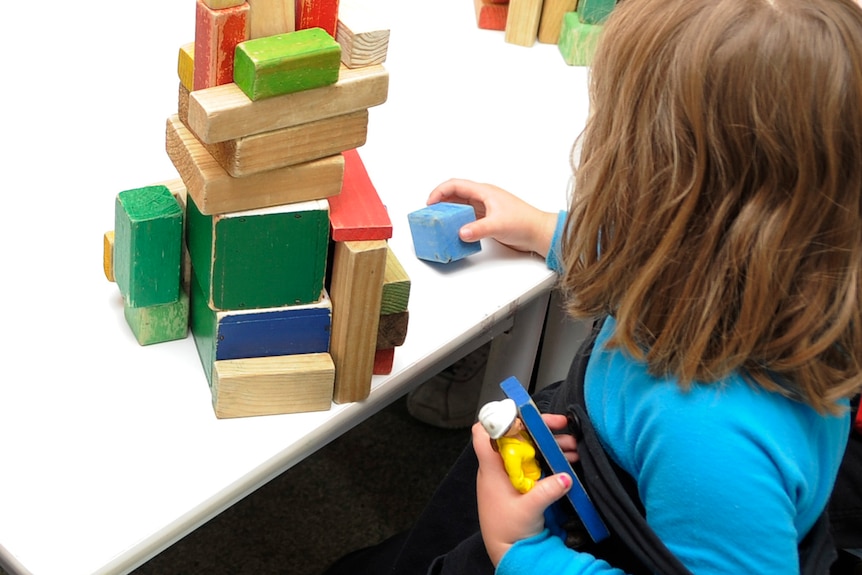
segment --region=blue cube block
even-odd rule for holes
[[[408,214],[408,220],[410,225],[416,256],[420,259],[442,263],[452,262],[481,251],[481,242],[465,242],[459,238],[458,231],[462,226],[476,219],[474,209],[468,205],[444,202],[428,206]]]

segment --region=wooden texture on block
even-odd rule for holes
[[[406,338],[409,321],[409,312],[405,311],[392,314],[381,314],[379,319],[378,332],[376,347],[377,350],[402,346]]]
[[[242,177],[261,172],[310,161],[340,153],[364,145],[367,136],[368,110],[360,111],[228,141],[205,145],[208,151],[231,176]],[[345,178],[348,172],[348,163],[345,159]]]
[[[329,35],[317,27],[284,34],[253,39],[237,44],[232,81],[253,101],[316,88],[332,84],[338,80],[342,47]]]
[[[603,26],[582,23],[577,12],[570,12],[564,15],[558,47],[566,63],[571,66],[590,66],[596,50]]]
[[[239,211],[329,197],[341,193],[344,163],[343,155],[339,154],[242,178],[232,178],[175,115],[167,120],[166,147],[169,156],[199,210],[204,214],[214,214]]]
[[[392,224],[387,211],[371,181],[357,150],[344,151],[345,166],[341,193],[330,198],[330,211],[331,233],[333,241],[366,240],[388,239],[392,237]]]
[[[247,0],[250,8],[249,14],[250,22],[250,39],[258,38],[293,32],[295,28],[295,3],[291,0]]]
[[[410,280],[405,270],[390,247],[388,249],[381,304],[381,314],[390,314],[407,311],[409,299],[411,284]]]
[[[578,0],[577,11],[581,23],[597,25],[605,22],[615,6],[617,0]]]
[[[542,10],[537,38],[540,43],[555,44],[559,41],[563,18],[566,13],[574,11],[577,4],[577,0],[543,0]]]
[[[201,89],[232,82],[233,78],[235,49],[238,44],[247,40],[249,35],[248,14],[248,4],[244,3],[229,8],[215,9],[208,7],[203,0],[197,0],[196,7],[194,60],[194,89]]]
[[[202,0],[206,6],[214,10],[236,7],[242,5],[246,0]]]
[[[506,43],[529,47],[536,43],[542,8],[542,0],[510,0],[504,37]]]
[[[213,405],[216,416],[222,418],[269,415],[327,410],[331,408],[331,400],[334,376],[334,364],[328,353],[318,353],[218,361],[214,362],[211,388]]]
[[[475,220],[475,211],[470,205],[442,202],[408,213],[408,219],[416,256],[420,259],[440,263],[447,263],[458,260],[481,251],[481,242],[465,242],[459,236],[458,232],[462,226]]]
[[[348,3],[342,1],[339,11],[336,38],[341,47],[341,61],[348,67],[353,68],[383,63],[386,59],[390,33],[389,29],[384,25],[376,12],[362,4]]]
[[[336,403],[359,401],[369,396],[379,321],[379,314],[386,260],[387,244],[385,240],[336,242],[333,256],[332,283],[330,292],[333,308],[332,332],[330,348],[336,368],[336,375],[333,399]]]
[[[113,257],[114,239],[115,235],[113,229],[104,234],[103,239],[103,270],[106,277],[109,282],[115,282],[113,270]]]
[[[477,26],[480,29],[503,31],[506,29],[506,25],[508,14],[508,2],[503,3],[495,2],[491,0],[474,0],[474,7],[476,16]]]
[[[184,45],[179,48],[178,56],[177,71],[181,84],[186,90],[190,91],[194,89],[194,41]]]
[[[308,304],[319,300],[323,291],[329,243],[327,202],[321,200],[289,204],[268,208],[208,216],[201,214],[192,198],[187,205],[187,241],[193,269],[211,308],[218,310],[250,309]]]
[[[385,102],[388,94],[389,78],[387,71],[381,64],[354,70],[342,67],[339,73],[339,80],[333,85],[253,102],[233,83],[192,93],[189,100],[188,124],[193,133],[204,143],[213,143],[297,125],[373,107]]]
[[[312,28],[321,28],[325,31],[333,38],[335,39],[339,8],[339,0],[295,0],[295,8],[296,30],[300,30]]]
[[[189,312],[189,297],[184,291],[180,290],[178,299],[173,302],[143,307],[133,307],[124,304],[124,316],[136,339],[141,346],[183,339],[188,336]]]
[[[390,349],[376,350],[375,355],[373,369],[373,375],[389,375],[393,369],[395,349],[393,348],[388,348]]]

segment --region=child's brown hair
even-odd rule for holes
[[[573,201],[563,243],[563,286],[571,314],[580,317],[611,313],[618,322],[612,343],[647,361],[652,374],[675,376],[685,387],[696,381],[711,382],[737,369],[765,388],[803,400],[822,412],[836,410],[835,400],[858,391],[862,382],[862,95],[862,9],[852,0],[621,0],[606,24],[591,72],[590,91],[592,112],[582,137]]]

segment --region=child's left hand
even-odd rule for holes
[[[473,444],[479,463],[477,479],[477,494],[480,525],[484,542],[492,563],[496,566],[507,551],[516,541],[538,535],[544,528],[544,510],[568,491],[572,484],[571,478],[565,474],[559,474],[542,479],[527,494],[520,494],[512,485],[506,472],[501,458],[492,448],[489,436],[480,423],[473,425]]]

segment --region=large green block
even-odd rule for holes
[[[189,321],[189,296],[181,289],[178,299],[173,302],[143,307],[124,306],[124,314],[127,322],[140,345],[146,345],[187,338]]]
[[[577,12],[569,12],[564,15],[558,47],[566,63],[571,66],[589,66],[592,62],[600,37],[603,25],[582,23]]]
[[[577,6],[577,11],[580,21],[585,24],[603,24],[614,9],[617,0],[579,0]]]
[[[234,83],[252,100],[256,100],[301,91],[333,84],[338,80],[341,56],[341,46],[321,28],[310,28],[293,32],[249,40],[236,45],[234,62]]]
[[[183,209],[166,186],[158,185],[123,191],[118,194],[115,203],[115,216],[113,265],[115,279],[127,305],[136,308],[175,302],[179,298],[181,270],[181,254],[183,227]]]
[[[187,207],[187,243],[193,269],[209,306],[216,310],[249,309],[315,303],[321,296],[326,268],[329,233],[328,203],[322,199],[240,212],[212,215],[202,215],[190,195]]]

